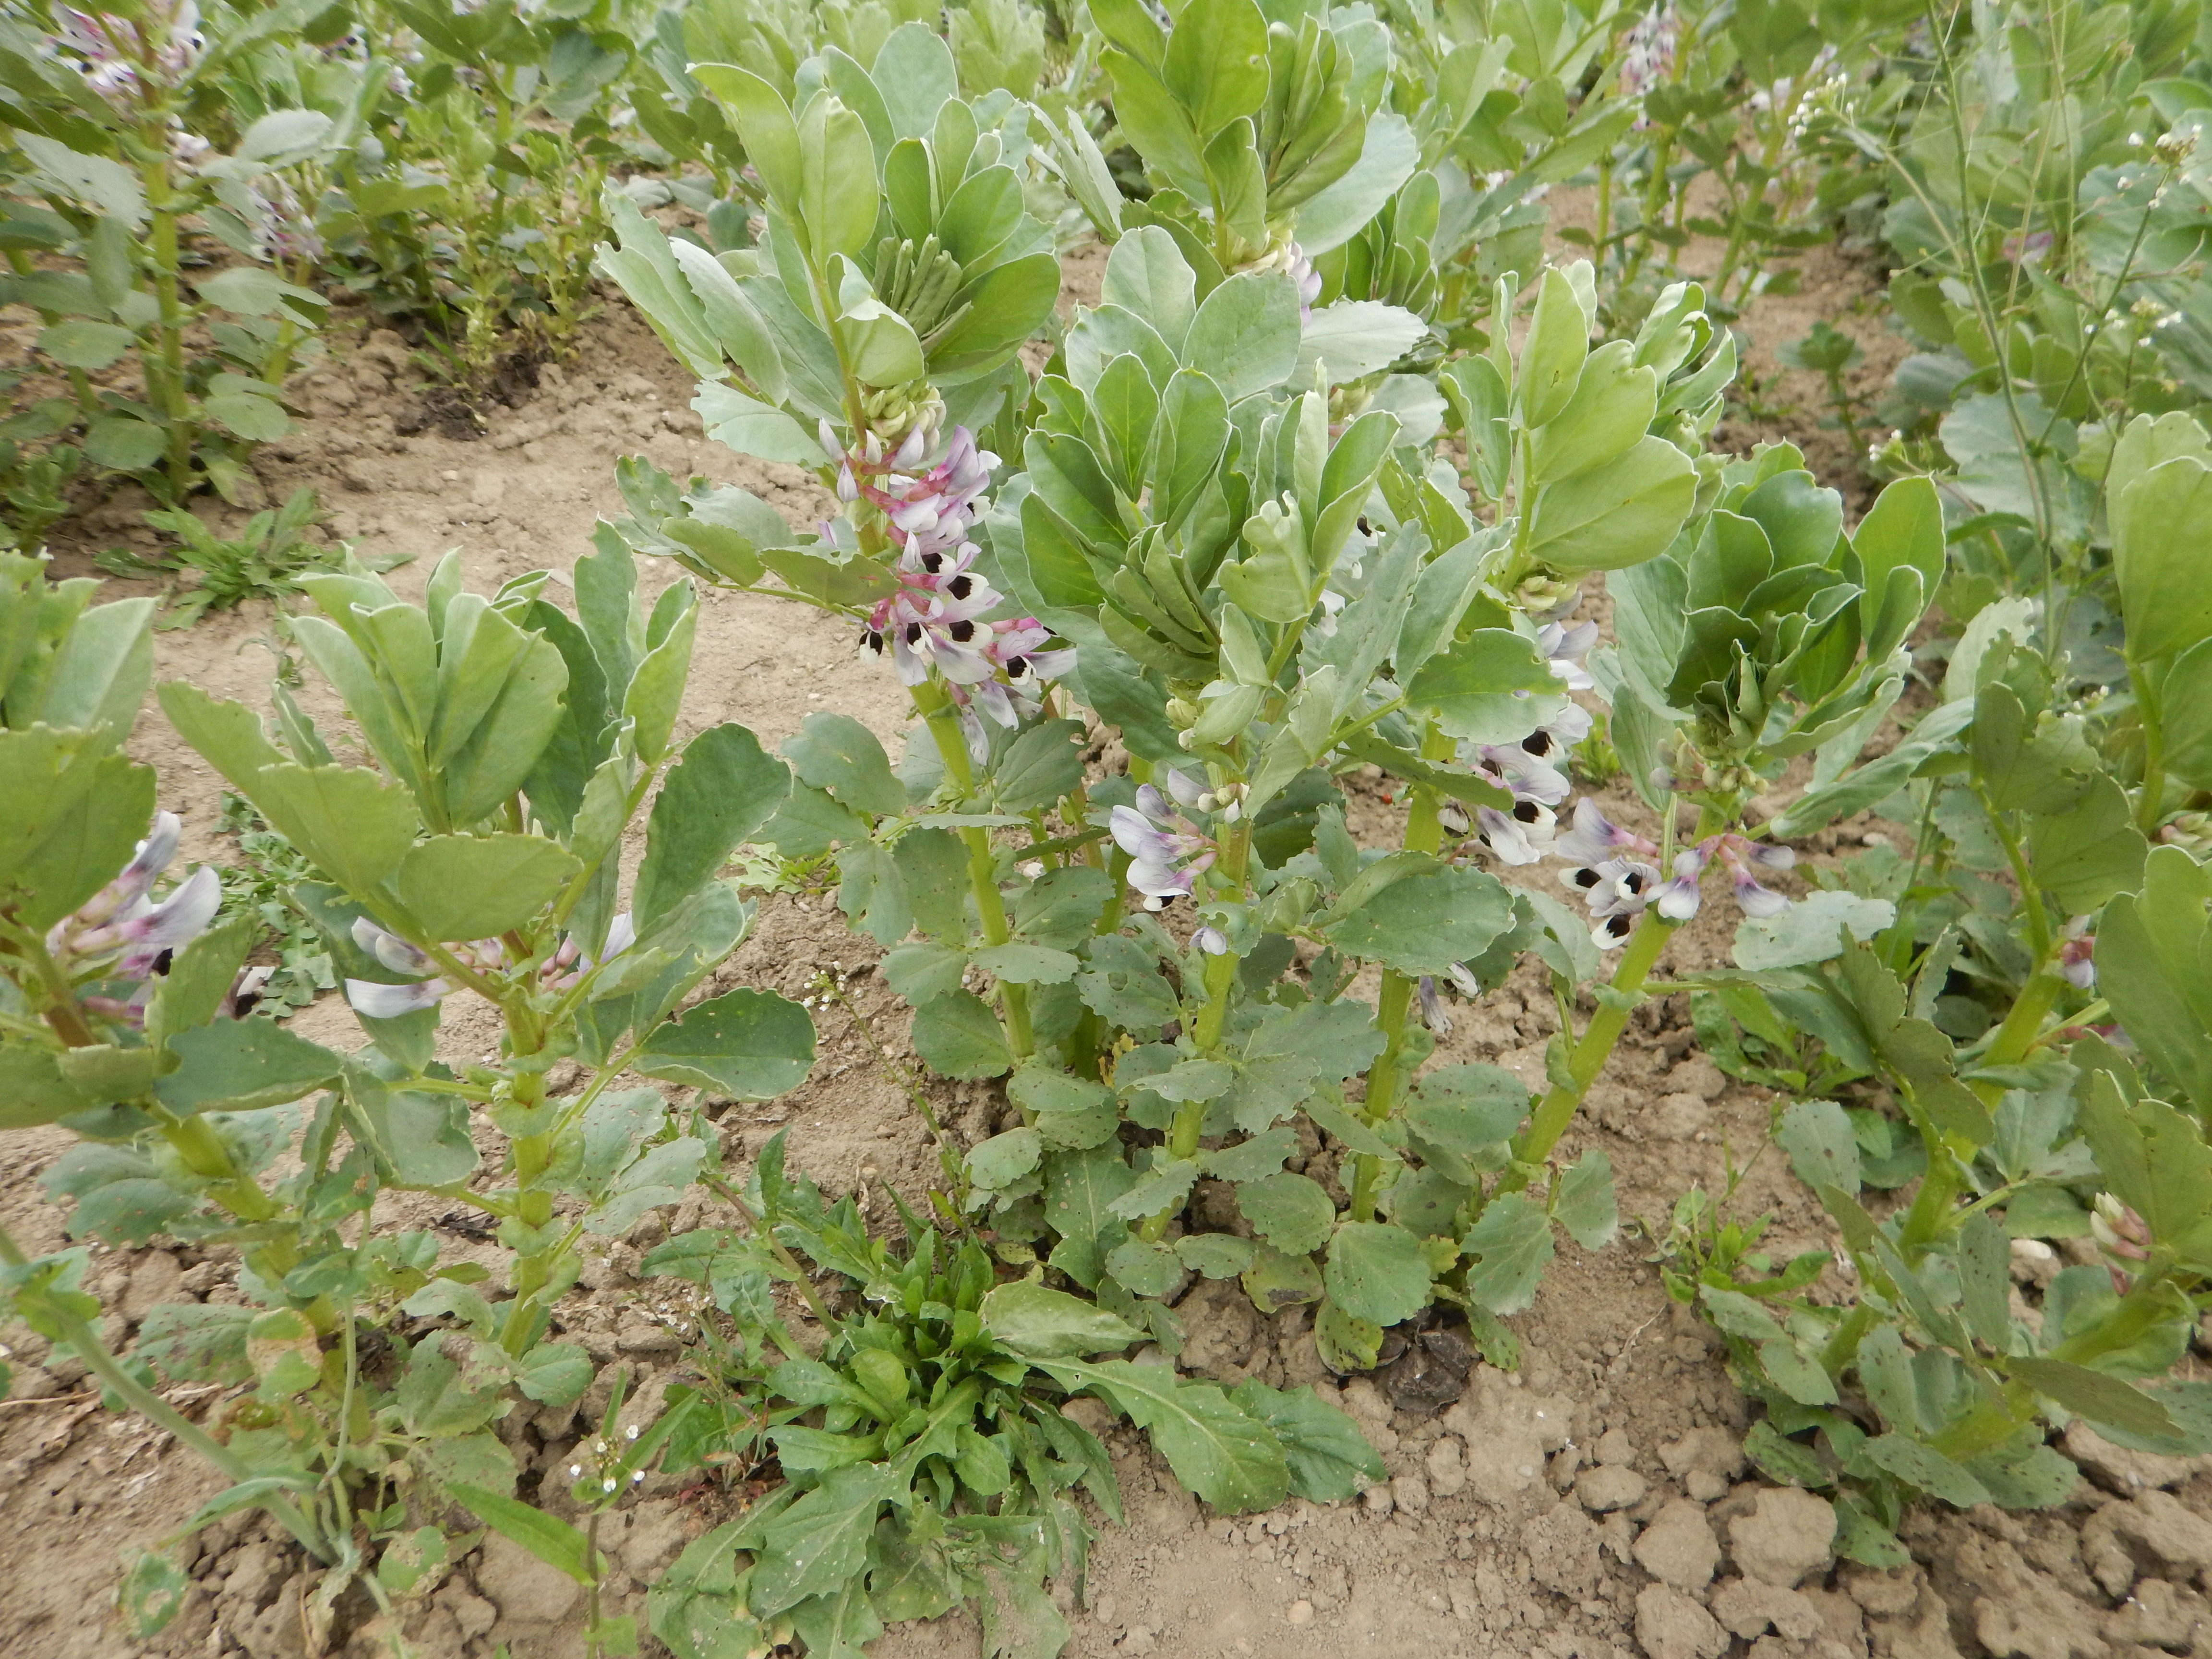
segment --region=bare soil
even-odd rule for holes
[[[1763,1146],[1777,1101],[1725,1078],[1696,1050],[1680,995],[1644,1007],[1562,1153],[1602,1146],[1615,1164],[1626,1226],[1618,1246],[1593,1255],[1565,1244],[1532,1312],[1510,1322],[1524,1349],[1518,1375],[1480,1367],[1436,1415],[1394,1409],[1386,1383],[1327,1375],[1299,1312],[1263,1321],[1233,1285],[1200,1284],[1182,1304],[1189,1370],[1336,1391],[1383,1454],[1393,1479],[1357,1503],[1218,1518],[1182,1492],[1137,1436],[1110,1436],[1129,1524],[1103,1529],[1081,1607],[1069,1595],[1073,1654],[1352,1659],[1407,1654],[1789,1659],[2095,1659],[2195,1650],[2206,1615],[2197,1576],[2212,1571],[2212,1467],[2132,1456],[2072,1437],[2090,1476],[2066,1509],[2040,1516],[1925,1514],[1907,1528],[1917,1565],[1891,1575],[1835,1565],[1815,1512],[1748,1474],[1739,1447],[1747,1415],[1703,1326],[1662,1295],[1638,1218],[1659,1231],[1676,1196],[1753,1158],[1735,1201],[1742,1214],[1772,1213],[1774,1255],[1832,1244],[1820,1213]],[[750,464],[703,441],[684,377],[643,325],[613,299],[576,354],[473,441],[441,435],[393,336],[361,337],[312,376],[302,434],[261,453],[259,480],[270,498],[312,483],[365,554],[415,556],[391,580],[411,594],[447,547],[460,547],[471,587],[574,562],[599,514],[620,513],[612,462],[625,453],[749,486],[800,523],[831,504],[799,469]],[[313,1610],[313,1580],[255,1517],[228,1516],[199,1534],[190,1603],[156,1642],[132,1642],[112,1610],[123,1555],[164,1541],[221,1483],[163,1436],[98,1410],[81,1370],[19,1327],[0,1330],[18,1370],[0,1425],[0,1653],[15,1659],[245,1654],[261,1659],[379,1651],[372,1627],[331,1629]],[[709,592],[684,719],[690,730],[736,718],[773,744],[817,708],[854,714],[897,750],[906,700],[841,628],[800,607]],[[724,1114],[724,1161],[733,1174],[785,1125],[794,1161],[834,1192],[920,1194],[936,1173],[927,1135],[846,1014],[822,1012],[820,1061],[807,1085],[776,1103]],[[422,1659],[548,1659],[581,1653],[579,1609],[565,1582],[498,1542],[465,1559],[405,1621]],[[648,1414],[682,1367],[685,1298],[635,1274],[641,1249],[703,1213],[696,1198],[611,1247],[560,1310],[564,1329],[604,1366],[587,1411],[622,1365],[647,1379],[635,1409]],[[825,902],[775,896],[722,978],[799,994],[821,967],[842,963],[875,1036],[905,1058],[903,1018],[869,966],[879,953]],[[159,635],[160,671],[264,707],[276,657],[267,607]],[[642,1613],[641,1585],[728,1509],[729,1497],[653,1480],[617,1525],[615,1602]],[[94,1277],[118,1340],[158,1301],[237,1298],[222,1255],[155,1249],[97,1253]],[[1461,1009],[1436,1061],[1489,1060],[1538,1083],[1556,1014],[1541,980],[1525,972],[1479,1006]],[[217,827],[220,782],[149,711],[132,747],[161,769],[161,803],[185,817],[188,858],[234,858]],[[35,1249],[62,1243],[60,1217],[36,1182],[69,1140],[47,1130],[0,1142],[0,1218]],[[1804,294],[1750,320],[1754,361],[1817,314],[1844,321],[1865,272],[1820,263]],[[544,1410],[501,1428],[530,1480],[566,1462],[580,1419]],[[980,1650],[975,1624],[958,1614],[886,1634],[879,1659],[968,1659]],[[73,570],[93,548],[136,543],[138,503],[118,499],[71,526],[56,553]],[[963,1142],[993,1133],[1005,1104],[994,1086],[931,1084],[942,1115]],[[1733,919],[1713,907],[1674,945],[1674,968],[1723,961]],[[449,1254],[472,1248],[465,1229],[402,1194],[380,1218],[439,1227]],[[331,998],[297,1017],[308,1034],[350,1043],[350,1016]],[[456,1006],[444,1036],[454,1055],[489,1046],[489,1025]],[[1355,804],[1361,834],[1386,833],[1395,811],[1369,778]],[[336,702],[310,678],[301,700],[335,723]],[[1071,289],[1096,284],[1096,254],[1071,259]],[[1607,808],[1631,823],[1650,816],[1614,790]],[[1857,839],[1852,824],[1814,843],[1820,854]],[[180,1393],[187,1412],[218,1410],[220,1396]]]

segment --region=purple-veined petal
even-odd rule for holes
[[[1500,861],[1513,866],[1537,862],[1543,855],[1527,826],[1504,813],[1487,806],[1476,807],[1478,826],[1483,839]]]
[[[1422,1018],[1428,1029],[1438,1037],[1449,1036],[1453,1024],[1437,988],[1434,977],[1424,975],[1418,981],[1418,999]]]
[[[441,978],[433,978],[408,984],[389,985],[354,979],[345,981],[346,999],[357,1013],[374,1018],[396,1018],[435,1006],[453,988]]]
[[[1159,828],[1157,823],[1136,808],[1116,805],[1109,811],[1109,830],[1117,845],[1133,858],[1172,861],[1176,849],[1175,839]]]
[[[1164,780],[1169,793],[1178,804],[1187,808],[1196,809],[1207,791],[1205,785],[1178,769],[1170,767],[1165,770]]]
[[[1192,934],[1192,945],[1206,955],[1218,956],[1225,954],[1229,948],[1229,940],[1223,931],[1209,924],[1200,927]]]
[[[1736,903],[1744,915],[1753,919],[1767,919],[1778,915],[1789,908],[1790,902],[1786,896],[1765,887],[1746,875],[1735,882],[1734,895]]]
[[[428,975],[434,966],[432,958],[414,945],[384,929],[364,915],[355,920],[351,931],[355,945],[392,972],[403,974]]]

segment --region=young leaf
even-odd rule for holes
[[[1346,1221],[1337,1226],[1328,1245],[1322,1276],[1330,1300],[1353,1318],[1387,1328],[1411,1316],[1430,1300],[1431,1269],[1419,1238],[1406,1228],[1391,1224]]]
[[[1491,1312],[1502,1315],[1522,1311],[1530,1305],[1543,1271],[1555,1253],[1548,1217],[1523,1194],[1514,1192],[1492,1200],[1462,1241],[1462,1250],[1478,1260],[1468,1270],[1467,1286],[1470,1299]]]

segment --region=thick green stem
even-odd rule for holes
[[[922,715],[947,772],[958,784],[963,795],[972,793],[976,779],[957,713],[943,686],[933,680],[910,689],[914,702]],[[986,830],[971,824],[958,832],[968,853],[970,884],[985,944],[1000,945],[1011,939],[1011,924],[997,881],[995,859]],[[1035,1045],[1025,986],[1002,981],[998,987],[1001,995],[1003,1023],[1009,1048],[1018,1060],[1033,1054]]]
[[[159,407],[168,424],[167,465],[171,486],[180,498],[190,485],[191,439],[184,358],[185,314],[179,289],[179,215],[174,211],[166,158],[148,161],[142,173],[149,215],[149,245],[154,265],[158,316],[155,354],[142,357],[149,400]],[[150,141],[156,155],[166,156],[167,136],[165,131]]]
[[[94,1328],[58,1297],[26,1291],[26,1298],[36,1298],[40,1321],[90,1369],[106,1390],[220,1470],[235,1486],[259,1478],[258,1472],[132,1376],[102,1343]],[[319,1561],[327,1564],[337,1559],[337,1553],[318,1528],[288,1498],[274,1495],[263,1498],[259,1504]],[[4,1229],[0,1227],[0,1262],[18,1268],[28,1266],[27,1258]]]
[[[1527,1184],[1529,1171],[1542,1165],[1573,1119],[1574,1114],[1602,1070],[1625,1029],[1635,1000],[1674,929],[1654,910],[1647,909],[1624,950],[1609,986],[1613,996],[1602,1000],[1570,1055],[1568,1081],[1553,1085],[1534,1112],[1528,1128],[1515,1147],[1515,1165],[1501,1180],[1499,1192],[1517,1190]]]
[[[1395,1109],[1405,1088],[1404,1042],[1418,980],[1391,968],[1383,973],[1378,1000],[1378,1022],[1386,1039],[1384,1048],[1368,1073],[1363,1113],[1367,1123],[1378,1126],[1389,1119]],[[1413,787],[1402,846],[1408,851],[1433,854],[1442,844],[1442,795],[1425,784]],[[1378,1157],[1363,1153],[1356,1158],[1351,1196],[1352,1219],[1371,1220],[1383,1164]],[[1455,746],[1451,738],[1430,726],[1424,733],[1419,752],[1425,760],[1449,761]]]
[[[2066,983],[2060,975],[2046,971],[2039,971],[2025,985],[1982,1058],[1982,1066],[1990,1067],[2015,1065],[2025,1058],[2040,1033],[2041,1026]]]

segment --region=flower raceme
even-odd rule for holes
[[[68,8],[56,8],[62,28],[51,40],[56,54],[72,60],[94,93],[112,103],[122,104],[137,97],[143,76],[149,76],[160,84],[174,85],[180,82],[206,50],[195,0],[155,0],[141,12],[139,21],[106,13],[88,13]]]
[[[1131,887],[1145,897],[1146,908],[1156,911],[1175,898],[1192,896],[1197,877],[1212,864],[1218,852],[1214,841],[1171,807],[1158,788],[1149,783],[1138,787],[1135,806],[1115,805],[1109,812],[1109,830],[1115,842],[1132,860],[1127,877]],[[1178,803],[1195,808],[1205,794],[1192,780],[1170,768],[1165,777]]]
[[[1717,835],[1674,854],[1671,877],[1666,878],[1655,861],[1662,851],[1654,842],[1611,823],[1589,796],[1577,801],[1571,829],[1556,839],[1553,849],[1577,866],[1561,873],[1561,883],[1581,893],[1591,915],[1598,920],[1591,936],[1603,948],[1623,943],[1645,908],[1653,908],[1669,923],[1686,922],[1701,907],[1703,876],[1717,861],[1731,872],[1734,900],[1745,916],[1762,920],[1779,915],[1792,901],[1760,883],[1757,872],[1787,871],[1796,863],[1792,849],[1754,842],[1735,831]]]
[[[1075,656],[1034,617],[988,619],[1004,599],[973,567],[980,549],[966,537],[982,509],[981,494],[1000,458],[976,447],[969,429],[956,427],[944,458],[923,473],[913,471],[927,455],[931,428],[918,424],[896,449],[885,455],[882,441],[871,433],[859,453],[842,454],[836,488],[841,499],[879,514],[903,549],[896,570],[897,589],[874,605],[863,630],[863,647],[880,655],[888,650],[902,684],[919,686],[934,672],[945,682],[959,710],[971,751],[988,752],[979,713],[1009,728],[1040,704],[1042,685],[1067,671]],[[834,432],[823,422],[822,439],[836,453]]]
[[[433,1007],[459,987],[460,981],[437,972],[439,963],[428,954],[364,916],[355,921],[351,932],[355,945],[393,973],[416,976],[402,984],[348,978],[344,983],[348,1001],[357,1012],[372,1018],[396,1018]],[[623,953],[635,939],[632,914],[623,911],[613,920],[600,957],[586,958],[575,939],[568,937],[538,969],[541,982],[549,991],[567,991],[595,965]],[[460,967],[476,972],[499,972],[509,966],[507,946],[495,938],[451,945],[447,951]]]
[[[213,866],[200,866],[157,903],[151,896],[154,883],[173,860],[181,837],[181,821],[173,813],[161,812],[123,871],[93,898],[50,928],[46,942],[48,951],[72,981],[104,981],[128,994],[83,998],[87,1009],[131,1025],[140,1024],[154,980],[165,971],[170,954],[197,937],[212,923],[222,902],[219,879]]]

